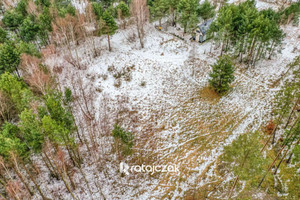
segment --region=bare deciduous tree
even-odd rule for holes
[[[52,37],[55,42],[56,45],[62,45],[67,47],[69,51],[69,55],[73,57],[72,52],[75,51],[75,54],[78,65],[80,65],[80,61],[78,51],[76,45],[78,45],[80,40],[84,37],[82,31],[83,30],[79,27],[83,24],[79,23],[83,21],[79,20],[78,15],[75,17],[68,14],[67,14],[65,18],[57,18],[55,24],[53,21],[52,26],[53,30],[52,33]]]
[[[147,0],[132,0],[131,5],[131,14],[133,17],[135,21],[138,35],[140,42],[142,48],[144,48],[144,38],[145,34],[144,27],[147,22],[148,22],[149,18],[149,9],[147,5]]]
[[[13,7],[17,4],[18,0],[3,0],[3,5],[6,11],[7,10],[8,10]]]
[[[31,1],[28,1],[27,11],[30,15],[31,14],[35,16],[38,16],[38,13],[36,5],[33,1],[29,0]]]
[[[35,91],[45,95],[47,90],[48,89],[53,88],[54,84],[54,82],[50,74],[45,72],[40,66],[41,61],[37,58],[26,54],[22,54],[20,68],[21,68],[24,79]]]

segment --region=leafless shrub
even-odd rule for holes
[[[54,66],[53,68],[53,72],[57,74],[61,74],[63,70],[63,67],[61,66]]]
[[[42,57],[45,58],[43,59],[50,57],[48,56],[55,55],[57,53],[55,45],[51,44],[47,46],[41,50]]]
[[[108,76],[107,74],[102,74],[101,76],[103,80],[107,80]]]
[[[114,82],[114,86],[117,88],[121,87],[122,83],[122,80],[120,79],[116,79]]]
[[[132,76],[131,73],[126,73],[124,76],[124,80],[128,82],[130,82],[132,80]]]
[[[146,81],[144,80],[142,80],[140,84],[141,87],[145,87],[146,85]]]
[[[35,3],[31,0],[29,2],[28,0],[27,12],[30,14],[37,16],[38,14],[37,8]]]
[[[7,10],[13,7],[17,4],[18,0],[3,0],[3,2],[2,2],[5,9],[6,10]]]
[[[112,72],[116,71],[116,69],[114,65],[109,65],[111,66],[108,66],[107,70],[108,72]]]
[[[96,90],[96,91],[100,93],[104,90],[100,87],[97,87]]]
[[[82,67],[80,63],[78,62],[81,62],[75,59],[70,55],[65,55],[64,58],[65,61],[69,64],[78,69],[82,69]]]
[[[11,199],[29,199],[25,197],[28,195],[26,195],[25,191],[22,187],[20,181],[16,180],[12,180],[8,181],[8,182],[6,186],[6,190],[8,195]]]
[[[127,35],[127,40],[131,43],[132,43],[136,42],[137,36],[135,32],[134,31],[130,31]]]
[[[54,81],[50,74],[44,69],[42,69],[40,61],[38,58],[26,54],[22,54],[20,67],[23,73],[24,80],[32,87],[34,91],[45,95],[47,90],[54,87]]]

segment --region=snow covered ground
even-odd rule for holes
[[[237,64],[235,73],[236,79],[232,86],[232,90],[226,95],[220,98],[208,88],[208,74],[219,53],[219,48],[210,52],[211,45],[209,41],[203,44],[187,41],[183,41],[171,35],[158,31],[154,27],[148,26],[144,49],[140,49],[138,40],[131,41],[134,27],[119,31],[111,38],[113,52],[108,52],[106,38],[96,38],[96,44],[101,47],[101,55],[95,58],[91,58],[91,48],[90,43],[84,43],[79,47],[80,57],[88,68],[84,70],[78,70],[64,61],[63,52],[50,58],[45,62],[50,66],[63,66],[62,73],[57,74],[60,81],[63,85],[70,86],[71,75],[80,77],[86,87],[93,91],[93,104],[96,115],[100,116],[104,97],[111,113],[116,113],[120,107],[127,107],[127,117],[133,115],[138,119],[134,122],[123,120],[119,121],[121,125],[135,134],[136,142],[135,150],[139,156],[143,158],[144,164],[178,164],[181,173],[173,174],[162,173],[154,176],[132,174],[123,178],[119,172],[119,161],[112,154],[109,161],[105,163],[97,179],[94,174],[99,173],[96,162],[92,162],[83,169],[88,174],[90,185],[95,184],[98,180],[103,186],[103,194],[108,199],[181,199],[192,194],[192,189],[205,190],[211,198],[222,198],[222,191],[209,188],[211,184],[225,183],[231,180],[230,175],[223,177],[217,174],[216,162],[225,145],[229,144],[240,134],[246,134],[251,131],[258,130],[271,118],[271,107],[275,93],[279,88],[281,84],[274,84],[287,70],[286,66],[300,51],[299,27],[287,26],[283,28],[287,35],[283,43],[283,52],[270,60],[259,61],[255,68],[246,70],[243,65]],[[75,193],[82,199],[93,199],[89,194],[78,189]],[[107,148],[112,145],[113,140],[109,137],[105,139]],[[57,182],[51,187],[64,188],[63,183]],[[136,164],[137,160],[123,159],[131,164]],[[112,118],[108,123],[111,129],[115,122]],[[125,103],[120,106],[120,99],[126,99]],[[78,178],[78,185],[84,182]],[[66,194],[65,199],[72,198]],[[94,198],[102,198],[95,195]]]

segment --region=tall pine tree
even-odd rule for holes
[[[20,53],[18,49],[16,47],[14,43],[10,42],[3,43],[5,44],[0,45],[0,74],[1,74],[7,71],[8,72],[13,72],[15,69],[18,74],[18,68],[20,61]]]
[[[234,80],[234,74],[233,76],[234,71],[234,67],[230,57],[226,55],[225,55],[221,57],[220,57],[216,63],[212,66],[212,72],[209,74],[210,78],[209,82],[210,86],[212,86],[216,92],[221,93],[228,91],[230,87],[230,82],[231,84]]]
[[[118,28],[116,23],[114,19],[108,11],[105,11],[103,15],[100,20],[100,34],[103,35],[101,34],[107,35],[109,50],[110,51],[112,51],[110,40],[110,36],[114,34]]]
[[[178,7],[180,14],[180,20],[179,20],[184,29],[184,33],[186,33],[190,28],[194,28],[198,22],[197,13],[197,11],[199,4],[197,0],[180,0]]]

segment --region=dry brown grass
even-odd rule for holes
[[[211,88],[212,87],[207,86],[202,88],[201,89],[199,92],[200,97],[199,95],[199,97],[203,100],[210,103],[214,104],[218,102],[220,98],[220,95]]]

